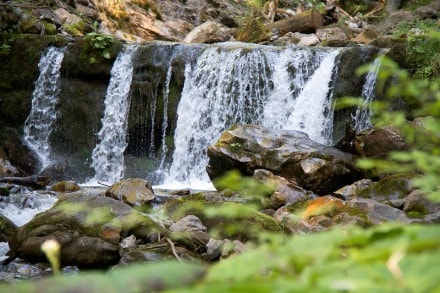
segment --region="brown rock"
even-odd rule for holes
[[[105,195],[124,202],[130,205],[140,206],[149,203],[155,199],[154,191],[153,191],[151,183],[143,179],[139,178],[134,178],[130,179],[126,179],[114,184],[110,188],[106,190]]]
[[[289,32],[293,32],[312,33],[316,31],[316,29],[322,27],[324,22],[322,15],[318,11],[314,9],[308,10],[288,18],[275,22],[269,26],[270,29],[274,29],[278,31],[282,35]]]
[[[73,181],[59,181],[52,186],[52,190],[58,192],[72,192],[77,191],[81,189],[77,183]]]

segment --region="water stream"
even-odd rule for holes
[[[122,178],[124,174],[124,158],[123,154],[127,144],[126,136],[129,104],[129,95],[133,72],[132,58],[136,50],[136,46],[126,46],[116,59],[111,71],[111,77],[105,100],[105,107],[104,116],[102,119],[102,127],[98,134],[98,140],[100,141],[96,146],[92,154],[92,166],[95,171],[95,175],[91,182],[103,181],[113,183]]]
[[[35,83],[35,88],[32,95],[32,106],[31,111],[25,122],[24,129],[24,134],[23,138],[30,148],[34,150],[38,156],[41,164],[41,170],[51,163],[51,152],[49,142],[49,137],[55,122],[59,115],[56,107],[58,100],[60,73],[60,69],[64,54],[65,48],[48,47],[41,58],[38,65],[40,72],[38,79]]]
[[[362,104],[356,109],[356,111],[352,117],[352,124],[354,129],[358,132],[368,129],[372,127],[371,119],[372,115],[371,102],[373,101],[375,94],[375,87],[382,59],[379,57],[375,59],[368,73],[363,87],[361,96],[363,100]]]

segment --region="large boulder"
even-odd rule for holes
[[[7,152],[9,156],[10,161],[26,174],[30,175],[36,173],[40,167],[40,163],[38,157],[34,151],[29,147],[25,143],[15,128],[6,128],[6,136],[5,147]]]
[[[38,215],[28,223],[17,230],[9,239],[9,244],[13,255],[33,261],[45,261],[45,257],[39,246],[48,239],[56,239],[61,245],[61,259],[62,265],[75,265],[79,267],[105,267],[117,263],[120,257],[118,244],[121,239],[132,233],[137,237],[147,242],[159,231],[163,233],[162,228],[149,218],[140,214],[129,206],[119,201],[103,196],[79,193],[61,196],[58,202],[50,209]]]
[[[0,147],[0,177],[12,176],[16,176],[20,174],[19,173],[17,169],[11,164],[7,156],[2,147]]]
[[[386,127],[375,128],[362,132],[356,136],[356,149],[360,155],[368,157],[377,158],[386,158],[390,152],[395,151],[403,151],[408,150],[409,147],[404,137],[400,133],[397,129],[390,127],[386,126]]]
[[[216,143],[208,148],[209,163],[207,169],[210,178],[214,179],[221,176],[228,170],[237,169],[246,175],[252,175],[255,169],[265,169],[290,181],[295,183],[304,188],[320,194],[328,193],[355,181],[360,175],[354,164],[353,156],[330,146],[322,145],[309,139],[306,134],[298,131],[272,130],[257,125],[235,126],[224,132]]]
[[[12,235],[17,230],[17,226],[10,220],[1,214],[0,215],[0,242],[4,242],[7,241],[8,237]]]

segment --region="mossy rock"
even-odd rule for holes
[[[187,215],[194,215],[200,218],[203,224],[207,227],[210,234],[216,237],[243,240],[241,241],[252,240],[256,240],[259,232],[263,231],[270,232],[282,232],[284,228],[272,218],[262,213],[252,209],[241,203],[221,201],[210,201],[201,193],[178,198],[171,198],[166,201],[164,207],[165,212],[172,220],[176,221]],[[226,216],[222,214],[213,215],[208,211],[211,207],[217,210],[221,210],[226,213],[231,212],[231,216]]]
[[[0,215],[0,242],[4,242],[17,230],[17,226],[10,220],[1,214]]]
[[[144,216],[127,205],[111,198],[81,193],[62,196],[52,208],[38,215],[28,223],[17,230],[9,239],[9,245],[16,256],[25,258],[32,261],[45,261],[45,257],[39,248],[46,239],[55,239],[62,245],[61,258],[62,265],[76,265],[80,267],[105,267],[116,263],[120,259],[118,245],[120,240],[130,234],[134,234],[138,239],[142,239],[147,242],[156,234],[166,234],[165,230],[148,217]]]
[[[357,197],[364,198],[371,198],[379,201],[384,202],[403,199],[415,189],[411,179],[418,175],[412,174],[396,174],[394,175],[388,176],[382,179],[378,182],[360,191]]]

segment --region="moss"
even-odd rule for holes
[[[271,34],[269,29],[265,26],[261,18],[262,17],[258,17],[251,16],[244,19],[242,26],[238,30],[236,38],[239,41],[253,43],[257,43],[268,40]]]
[[[83,35],[86,27],[86,23],[84,21],[80,21],[78,22],[66,25],[65,25],[62,27],[66,30],[65,31],[74,36],[79,36]]]
[[[410,180],[416,175],[412,174],[396,174],[384,178],[380,181],[364,189],[359,192],[358,197],[367,198],[371,198],[381,200],[390,200],[401,199],[408,195],[414,188]]]

